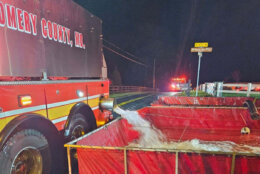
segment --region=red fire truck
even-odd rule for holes
[[[0,124],[0,174],[16,174],[57,173],[63,149],[64,139],[68,141],[80,136],[106,123],[111,116],[110,108],[101,106],[113,106],[113,101],[108,99],[109,91],[109,82],[106,77],[106,66],[102,49],[102,33],[101,29],[102,21],[71,0],[25,0],[21,1],[3,0],[0,3]]]
[[[186,77],[183,76],[181,77],[172,78],[170,84],[170,91],[183,91],[188,90],[188,87],[189,85],[187,81]]]

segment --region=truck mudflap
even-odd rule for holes
[[[140,173],[260,173],[260,149],[258,148],[260,144],[260,122],[251,119],[248,109],[234,108],[183,108],[159,106],[156,107],[147,107],[138,111],[142,118],[149,121],[152,126],[160,130],[166,137],[166,142],[189,143],[202,146],[216,143],[218,144],[225,143],[222,145],[231,144],[233,147],[226,151],[221,148],[216,150],[208,149],[185,148],[185,146],[175,147],[152,147],[131,146],[132,143],[137,143],[141,136],[127,120],[119,118],[93,132],[65,145],[68,150],[68,155],[70,155],[70,150],[76,147],[78,155],[79,174],[92,173],[129,173],[133,174]],[[242,128],[250,130],[244,132]]]

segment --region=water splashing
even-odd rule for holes
[[[151,147],[149,148],[155,147],[159,147],[163,145],[164,144],[162,143],[166,141],[166,137],[163,135],[161,131],[153,126],[152,126],[150,122],[144,119],[139,115],[137,111],[127,111],[120,109],[122,108],[117,107],[114,111],[119,114],[125,119],[132,125],[133,125],[133,129],[137,131],[141,134],[141,136],[138,141],[138,146],[143,147]]]
[[[179,150],[195,150],[202,151],[225,152],[236,152],[253,153],[260,154],[260,147],[255,147],[246,145],[242,145],[229,141],[205,141],[197,139],[193,139],[184,141],[173,141],[167,142],[167,139],[160,130],[155,127],[148,121],[144,119],[139,115],[137,111],[124,110],[118,107],[113,110],[120,115],[125,119],[132,125],[134,130],[138,131],[142,135],[137,142],[133,142],[127,145],[131,147],[152,148],[172,149]]]

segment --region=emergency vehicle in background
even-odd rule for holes
[[[173,91],[183,91],[188,90],[188,87],[189,85],[187,81],[186,77],[175,77],[177,78],[172,78],[170,84],[170,90]]]
[[[106,64],[103,56],[102,43],[102,21],[71,0],[26,0],[22,1],[0,0],[0,7],[0,129],[0,174],[14,174],[59,173],[59,167],[63,166],[62,160],[64,138],[68,142],[106,123],[111,116],[112,100],[108,99],[109,93],[109,82],[106,77]]]

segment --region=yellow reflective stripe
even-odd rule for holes
[[[39,105],[37,106],[27,107],[19,109],[17,109],[0,113],[0,118],[3,118],[11,116],[25,113],[30,112],[34,112],[40,110],[42,110],[46,108],[46,105]],[[61,106],[75,103],[79,102],[83,102],[87,100],[87,97],[82,97],[84,98],[79,98],[65,101],[59,102],[48,104],[47,105],[48,109],[57,107]],[[100,99],[98,98],[102,95],[100,94],[96,95],[90,96],[88,98],[89,101],[93,99]]]
[[[2,131],[7,124],[15,118],[19,116],[20,115],[14,115],[12,116],[11,116],[0,119],[0,131]],[[43,115],[41,116],[47,117],[47,115],[46,110],[39,110],[35,112],[32,113]]]
[[[45,117],[47,117],[47,113],[46,110],[41,110],[37,111],[33,112],[33,113],[41,115]]]
[[[48,109],[48,113],[49,119],[53,120],[56,119],[60,118],[61,117],[68,116],[70,112],[70,111],[75,104],[76,104],[78,103],[73,103],[71,104],[70,104],[58,107],[50,108]],[[88,101],[83,101],[84,103],[89,105],[91,108],[96,107],[99,105],[99,98],[97,98],[95,99],[90,100],[87,102]]]
[[[61,118],[69,115],[71,108],[77,103],[73,103],[71,104],[70,104],[58,107],[50,108],[48,110],[48,115],[50,120],[53,121],[53,120]],[[16,117],[20,115],[12,115],[14,116],[5,117],[0,119],[0,131],[2,131],[7,124]],[[93,110],[99,109],[99,98],[93,98],[95,99],[90,99],[87,103],[87,101],[82,101],[87,104],[88,103],[89,105],[92,109]],[[47,114],[45,109],[41,109],[43,110],[39,110],[31,112],[32,113],[38,114],[43,116],[47,118]],[[55,123],[53,124],[60,122],[54,121]]]
[[[50,120],[56,119],[62,117],[69,115],[71,108],[77,103],[72,103],[74,104],[70,104],[58,107],[48,109],[48,115]]]
[[[19,115],[17,115],[15,116],[7,117],[3,119],[0,120],[0,131],[2,131],[7,124],[16,117]]]
[[[91,108],[94,107],[98,106],[100,101],[99,98],[94,98],[96,99],[89,100],[88,103],[86,101],[85,103],[89,105]]]

